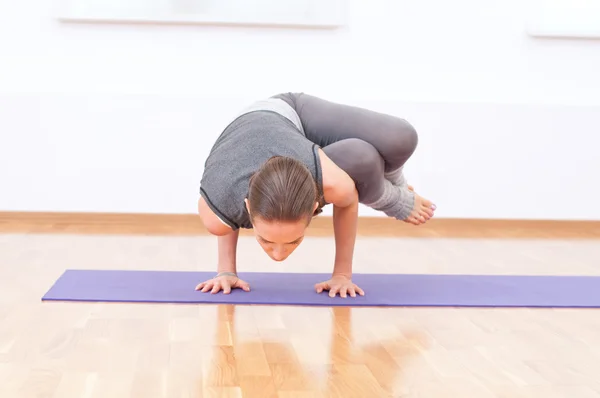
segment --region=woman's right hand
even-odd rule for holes
[[[215,294],[222,290],[224,294],[229,294],[233,288],[239,288],[245,291],[250,291],[250,287],[248,283],[244,281],[239,278],[234,274],[228,274],[224,275],[218,275],[211,279],[201,283],[197,285],[195,290],[199,290],[202,292],[206,292],[211,291],[211,294]]]

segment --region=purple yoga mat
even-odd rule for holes
[[[66,270],[43,297],[44,301],[129,302],[156,303],[262,304],[271,305],[364,306],[432,306],[477,307],[600,307],[600,277],[584,276],[511,276],[489,275],[431,275],[409,274],[354,274],[353,281],[365,290],[365,296],[353,298],[331,298],[325,293],[317,294],[313,288],[315,283],[326,280],[329,274],[269,273],[240,273],[240,277],[251,284],[251,292],[234,289],[230,295],[203,293],[194,290],[197,284],[212,277],[213,272],[89,270]]]

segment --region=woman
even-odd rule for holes
[[[313,216],[318,215],[326,204],[332,204],[336,255],[331,279],[314,285],[318,294],[326,289],[331,297],[364,295],[364,291],[352,282],[352,261],[355,242],[359,202],[396,219],[417,225],[424,223],[434,215],[435,205],[416,194],[407,184],[403,176],[403,166],[416,149],[418,139],[415,129],[403,119],[360,108],[334,103],[302,93],[285,93],[257,102],[245,110],[229,124],[216,141],[206,161],[201,183],[198,210],[203,223],[210,233],[218,237],[218,271],[215,277],[198,285],[195,290],[229,293],[233,287],[250,291],[248,283],[238,278],[236,268],[236,250],[240,228],[253,229],[257,240],[268,255],[275,261],[284,261],[301,242]]]

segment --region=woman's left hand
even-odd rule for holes
[[[330,280],[318,283],[314,286],[317,293],[320,293],[324,291],[329,291],[329,296],[333,298],[339,293],[340,297],[346,298],[348,293],[351,297],[356,297],[357,292],[360,296],[364,296],[364,292],[362,289],[352,282],[351,278],[344,276],[333,276]]]

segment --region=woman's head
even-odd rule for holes
[[[246,204],[255,233],[258,241],[270,257],[277,261],[281,261],[288,257],[303,239],[305,230],[308,226],[318,206],[318,192],[316,184],[311,173],[305,165],[294,159],[281,156],[277,156],[269,159],[250,179],[248,198]]]

